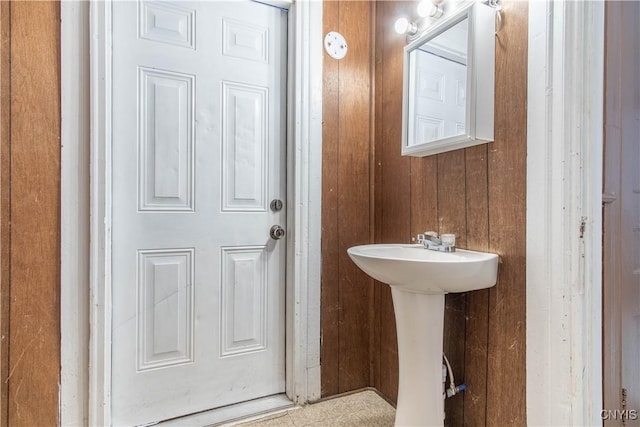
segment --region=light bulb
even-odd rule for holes
[[[396,20],[394,27],[396,33],[400,34],[404,34],[408,28],[409,24],[408,18],[402,17]]]
[[[430,16],[437,19],[441,17],[444,13],[444,9],[442,5],[436,4],[434,3],[430,11]]]
[[[444,9],[443,4],[445,0],[421,0],[417,7],[417,12],[420,17],[424,18],[428,16],[435,18],[439,18],[443,15]]]
[[[406,17],[402,17],[397,19],[394,25],[394,28],[397,34],[407,34],[412,35],[417,32],[417,26],[413,23],[409,21]]]
[[[417,7],[417,14],[421,17],[423,18],[429,16],[433,3],[431,0],[423,0],[421,1],[420,1]]]

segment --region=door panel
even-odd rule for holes
[[[140,188],[139,209],[143,211],[193,211],[193,188],[194,135],[193,128],[194,75],[175,73],[139,67],[140,104],[139,111],[141,120],[140,127]]]
[[[139,336],[138,368],[140,371],[192,362],[193,358],[193,270],[194,250],[189,249],[181,251],[167,250],[138,251],[138,278],[139,288],[137,314],[138,313],[137,325]]]
[[[285,225],[285,210],[275,212],[269,209],[270,199],[285,199],[285,165],[286,11],[250,1],[218,2],[113,1],[113,13],[112,234],[112,422],[117,425],[145,424],[285,391],[284,300],[285,239],[275,241],[268,236],[272,224]]]

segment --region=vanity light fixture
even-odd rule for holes
[[[501,14],[502,9],[501,0],[486,0],[486,4],[491,7],[496,11],[497,24],[497,28],[495,32],[496,36],[502,27],[502,12]]]
[[[437,19],[443,16],[444,12],[444,4],[445,0],[422,0],[418,3],[417,10],[417,14],[419,18],[419,23],[412,22],[406,17],[401,17],[396,20],[394,26],[396,33],[401,34],[405,34],[409,36],[414,36],[424,29],[426,18]],[[495,2],[499,0],[491,0]]]
[[[396,33],[401,34],[406,34],[412,36],[418,33],[418,26],[405,17],[401,17],[396,20],[394,26]]]
[[[429,17],[437,19],[441,17],[444,13],[444,5],[443,7],[444,0],[421,0],[417,7],[417,12],[420,17],[423,18]]]

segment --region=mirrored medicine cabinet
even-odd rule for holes
[[[440,19],[407,45],[404,50],[402,154],[410,156],[425,156],[493,141],[494,117],[495,20],[495,9],[476,1],[461,5],[459,9]]]

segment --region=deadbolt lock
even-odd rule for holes
[[[283,204],[282,200],[278,199],[273,199],[270,204],[270,207],[272,211],[277,212],[283,209]]]

